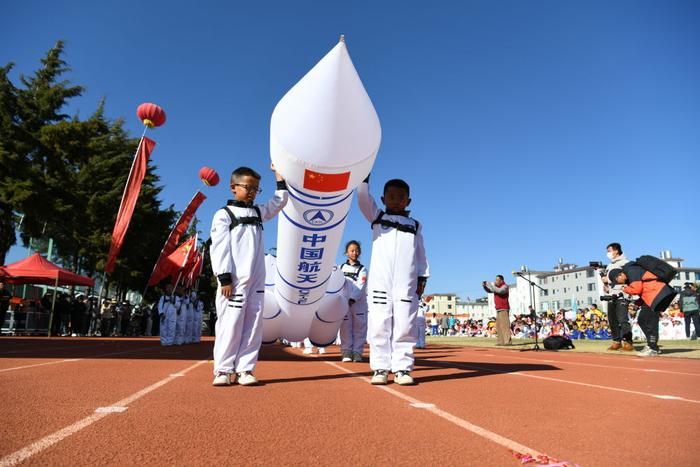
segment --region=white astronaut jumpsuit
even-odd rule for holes
[[[220,285],[232,284],[232,295],[228,298],[221,295],[219,286],[216,297],[216,337],[214,347],[214,373],[252,372],[256,364],[262,340],[262,313],[265,285],[265,257],[262,227],[260,223],[272,219],[287,203],[288,194],[285,182],[278,182],[275,196],[265,204],[256,206],[260,212],[246,202],[230,201],[228,205],[215,213],[211,230],[211,242],[210,253],[213,272],[217,277]],[[240,222],[231,229],[232,220],[227,210]],[[255,219],[258,223],[245,223]]]
[[[428,306],[421,302],[418,309],[415,328],[417,336],[417,348],[425,348],[425,338],[426,324],[426,320],[425,313]]]
[[[161,345],[167,346],[173,345],[175,333],[176,321],[176,309],[178,297],[174,295],[168,295],[166,294],[161,297],[158,304],[158,315],[165,318],[161,321],[160,332],[160,337]]]
[[[368,183],[363,181],[358,188],[358,204],[365,218],[372,223],[373,240],[370,267],[372,271],[367,285],[368,315],[368,330],[367,339],[370,345],[370,366],[372,370],[412,371],[414,361],[413,351],[416,344],[415,322],[419,303],[417,288],[419,277],[426,279],[429,275],[427,259],[425,253],[421,226],[405,212],[400,214],[391,214],[381,211],[370,194]]]
[[[192,336],[191,341],[194,343],[199,343],[201,339],[201,331],[203,315],[204,304],[200,299],[196,298],[196,294],[193,292],[194,300],[194,305],[193,309],[194,313],[194,317],[192,331]]]
[[[189,344],[194,342],[193,338],[194,316],[194,306],[195,296],[194,298],[191,293],[185,296],[188,296],[187,304],[185,320],[184,334],[183,339],[185,344]]]
[[[350,299],[354,300],[354,303],[349,307],[348,312],[344,318],[340,328],[341,353],[344,355],[355,353],[362,354],[367,337],[367,298],[366,294],[367,274],[367,269],[361,264],[352,265],[347,262],[340,266],[341,271],[345,274]]]
[[[187,294],[182,297],[176,296],[178,300],[176,304],[176,324],[174,336],[174,345],[182,345],[184,342],[187,311],[189,300]]]

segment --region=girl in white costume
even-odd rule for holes
[[[350,296],[349,309],[340,327],[341,357],[342,362],[361,362],[367,334],[367,302],[365,289],[367,281],[367,269],[358,261],[362,251],[359,242],[352,240],[346,243],[345,254],[349,259],[339,267],[345,276]]]

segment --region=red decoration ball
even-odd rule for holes
[[[166,115],[164,110],[158,105],[151,103],[142,103],[137,109],[137,115],[142,122],[147,126],[151,128],[160,126],[164,124],[166,120]]]
[[[216,186],[220,181],[218,173],[214,169],[207,167],[202,167],[199,172],[199,176],[203,183],[208,186]]]

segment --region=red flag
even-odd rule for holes
[[[335,174],[319,173],[305,168],[303,187],[314,191],[323,192],[333,192],[345,190],[348,186],[350,176],[350,172],[347,172]]]
[[[131,169],[125,188],[113,231],[111,243],[107,261],[103,270],[107,273],[113,272],[117,257],[123,244],[124,238],[129,225],[147,168],[148,159],[156,143],[147,137],[143,137],[140,142]]]
[[[152,286],[158,283],[164,277],[166,277],[160,269],[163,265],[164,260],[173,252],[180,238],[189,226],[192,219],[195,213],[198,208],[207,197],[198,191],[192,199],[175,225],[168,237],[156,263],[148,282],[148,286]]]
[[[185,278],[184,282],[188,288],[191,288],[201,274],[203,263],[203,254],[201,251],[197,251],[196,255],[195,255],[190,263],[185,269],[183,275]]]
[[[151,277],[155,285],[165,278],[171,277],[171,281],[175,283],[182,270],[185,268],[193,255],[193,251],[195,251],[196,240],[196,236],[190,238],[177,247],[171,254],[163,258],[160,264],[158,274]]]

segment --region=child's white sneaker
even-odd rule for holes
[[[342,355],[341,361],[344,362],[352,362],[353,360],[352,354],[349,352],[344,352]]]
[[[400,385],[412,385],[416,383],[408,371],[397,371],[394,376],[394,382],[395,382]]]
[[[363,362],[363,358],[361,353],[353,353],[352,356],[352,361],[355,362]]]
[[[320,354],[324,354],[326,353],[326,349],[323,347],[318,347],[318,353]]]
[[[218,373],[215,377],[213,381],[213,386],[229,386],[232,384],[230,376],[228,373]]]
[[[255,385],[259,383],[257,379],[252,373],[248,372],[242,372],[238,374],[238,383],[243,386]]]
[[[375,370],[371,380],[371,384],[376,385],[386,385],[388,382],[388,371],[386,370]]]
[[[304,348],[303,353],[304,354],[309,355],[307,354],[312,354],[313,352],[313,348]]]

